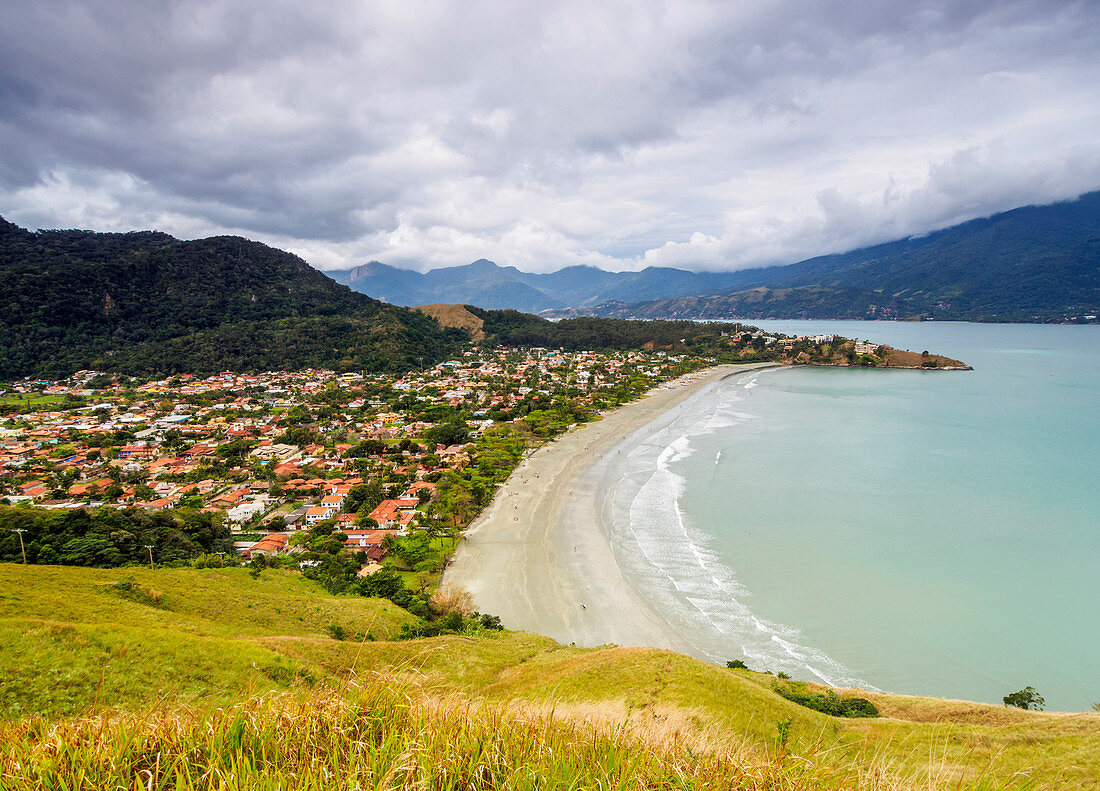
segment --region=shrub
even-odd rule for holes
[[[434,592],[431,597],[430,602],[433,612],[440,616],[456,613],[467,617],[474,609],[473,597],[465,588],[452,584],[446,584]]]
[[[163,594],[151,588],[142,588],[135,583],[131,576],[107,586],[109,590],[126,599],[157,608],[164,608]]]
[[[1031,686],[1024,687],[1024,689],[1003,697],[1003,702],[1006,707],[1010,706],[1020,708],[1026,710],[1033,710],[1042,711],[1045,706],[1045,699]]]
[[[480,624],[483,629],[497,631],[503,630],[503,628],[500,617],[495,615],[475,613],[472,615]]]
[[[781,686],[777,684],[773,690],[786,699],[810,709],[833,716],[854,718],[867,717],[877,717],[879,713],[877,709],[868,699],[852,696],[839,697],[832,689],[820,694],[808,692],[804,684]]]
[[[741,660],[730,660],[726,662],[726,667],[730,669],[748,669],[748,668],[745,662]]]

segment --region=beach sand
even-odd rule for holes
[[[480,611],[499,615],[505,627],[547,635],[562,643],[593,646],[610,644],[667,648],[689,654],[697,653],[644,599],[619,570],[601,520],[599,476],[591,474],[593,468],[627,438],[640,431],[707,386],[723,378],[770,365],[721,365],[658,386],[638,401],[628,403],[597,421],[577,427],[527,456],[497,492],[495,498],[467,530],[442,581],[467,588]]]

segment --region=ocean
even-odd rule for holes
[[[1087,711],[1100,694],[1100,326],[853,322],[759,322],[760,326],[793,334],[833,333],[961,359],[975,366],[972,372],[787,368],[740,373],[702,390],[668,415],[640,429],[619,448],[622,461],[606,482],[607,524],[617,562],[636,587],[701,656],[720,663],[741,658],[749,667],[837,685],[994,703],[1029,684],[1045,697],[1048,710]]]

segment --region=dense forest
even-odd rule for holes
[[[114,567],[137,563],[148,563],[150,558],[148,546],[153,546],[153,560],[157,563],[169,563],[191,559],[205,553],[220,551],[233,552],[229,531],[214,514],[184,510],[175,512],[134,509],[120,510],[112,508],[57,510],[0,506],[0,562],[22,562],[24,550],[28,563],[56,564],[98,567]]]
[[[425,313],[382,303],[338,284],[294,255],[232,236],[184,242],[158,232],[103,234],[84,231],[29,232],[0,219],[0,272],[7,287],[0,296],[0,380],[29,376],[64,378],[80,368],[138,376],[324,368],[340,371],[397,372],[428,367],[457,353],[472,340],[469,328],[443,325]],[[463,306],[472,322],[480,321],[484,344],[606,351],[648,348],[737,360],[776,358],[776,351],[738,349],[732,358],[729,338],[754,329],[740,324],[705,324],[690,320],[654,321],[577,317],[553,322],[531,314]]]
[[[292,254],[232,236],[183,242],[159,232],[108,234],[79,231],[45,231],[33,233],[0,219],[0,269],[5,287],[0,296],[0,379],[30,375],[57,378],[85,367],[134,375],[185,372],[239,371],[325,367],[340,370],[399,371],[433,363],[453,354],[468,338],[462,331],[445,329],[425,315],[379,302],[339,285]]]

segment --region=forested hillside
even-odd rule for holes
[[[108,234],[79,231],[30,232],[0,219],[0,273],[5,287],[0,297],[0,379],[29,375],[59,377],[84,367],[133,374],[316,367],[362,370],[400,370],[438,361],[453,353],[467,338],[461,331],[443,329],[429,316],[379,302],[339,285],[292,254],[236,237],[217,237],[185,242],[159,232]]]
[[[1037,322],[1095,321],[1100,312],[1100,191],[1070,201],[1046,206],[1024,207],[924,235],[840,254],[818,257],[787,266],[735,272],[737,282],[721,292],[695,292],[701,296],[630,302],[607,302],[589,312],[603,316],[651,318],[813,318],[922,319]]]
[[[558,317],[589,315],[628,318],[680,318],[959,319],[982,321],[1088,321],[1083,317],[1100,314],[1100,195],[1097,191],[1066,202],[1043,206],[1028,206],[921,235],[838,254],[821,256],[784,266],[744,269],[736,259],[724,263],[732,272],[693,272],[672,268],[649,267],[640,271],[610,272],[587,266],[573,266],[550,273],[529,273],[481,259],[467,265],[419,273],[374,262],[332,275],[355,289],[397,304],[466,303],[489,309],[514,309]]]

